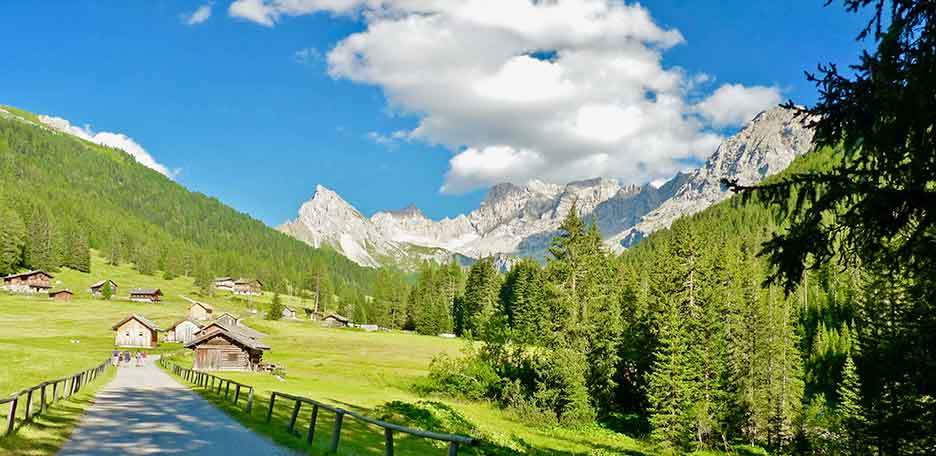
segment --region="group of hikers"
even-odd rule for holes
[[[146,352],[138,351],[134,353],[127,351],[114,350],[112,356],[112,362],[114,366],[133,366],[140,367],[145,363],[147,356]]]

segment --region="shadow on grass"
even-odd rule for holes
[[[110,381],[114,374],[114,369],[108,369],[105,374],[86,386],[77,394],[49,405],[41,414],[35,416],[29,421],[17,419],[18,423],[10,435],[0,436],[0,454],[10,454],[36,456],[55,455],[69,438],[84,413],[94,402],[95,396],[100,389]],[[25,401],[21,401],[17,408],[17,416],[25,416]],[[38,410],[38,403],[35,403],[34,410]]]

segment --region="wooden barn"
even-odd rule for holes
[[[270,349],[269,346],[255,339],[247,337],[241,333],[224,327],[220,327],[213,331],[207,332],[184,345],[185,347],[195,351],[193,369],[207,371],[258,371],[262,358],[263,352]]]
[[[135,314],[131,314],[113,326],[112,329],[116,331],[115,346],[121,347],[155,348],[158,344],[158,332],[161,330],[153,322],[146,318]]]
[[[107,279],[94,283],[89,286],[89,290],[90,294],[94,297],[102,297],[105,284],[109,283],[111,290],[111,295],[116,297],[119,288],[117,284],[111,280]]]
[[[297,318],[297,314],[296,310],[288,306],[284,306],[282,310],[282,314],[281,317],[285,319],[295,319]]]
[[[346,327],[350,325],[350,320],[338,314],[331,313],[322,318],[321,323],[323,326],[332,327]]]
[[[55,290],[48,293],[50,299],[58,301],[71,301],[73,294],[70,290],[65,289],[61,290]]]
[[[137,302],[145,302],[158,303],[162,298],[163,294],[160,289],[145,289],[137,288],[130,291],[130,300]]]
[[[201,321],[210,320],[214,311],[213,307],[209,304],[201,302],[193,301],[189,309],[189,319],[197,321]]]
[[[231,327],[237,326],[240,320],[239,318],[227,312],[224,312],[216,317],[214,320],[226,326]]]
[[[198,323],[188,319],[184,319],[175,323],[167,329],[166,335],[164,340],[167,342],[187,343],[196,338],[196,334],[200,331],[201,327]]]
[[[21,293],[43,293],[47,292],[52,288],[51,283],[51,279],[55,277],[43,270],[34,270],[26,272],[10,275],[3,277],[3,288],[10,292]]]
[[[240,295],[262,295],[262,288],[263,284],[258,280],[254,279],[240,279],[234,282],[233,293]]]

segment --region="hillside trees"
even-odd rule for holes
[[[464,305],[459,308],[455,328],[456,334],[469,334],[475,336],[481,336],[488,328],[490,321],[494,316],[499,307],[500,277],[494,265],[492,258],[484,258],[472,264],[465,283],[464,300]]]
[[[0,275],[7,275],[14,272],[22,265],[24,253],[26,231],[24,223],[17,212],[5,206],[0,201]]]

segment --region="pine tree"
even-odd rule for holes
[[[278,292],[275,292],[272,299],[271,304],[265,316],[266,320],[280,320],[283,314],[284,308],[281,298]]]
[[[105,281],[102,287],[101,293],[102,299],[108,301],[112,298],[113,294],[113,289],[110,280],[105,280]]]
[[[26,229],[21,217],[13,210],[0,205],[0,275],[6,275],[15,272],[21,265],[23,260],[24,248],[26,244],[25,235]]]
[[[480,260],[473,264],[469,272],[465,286],[464,301],[464,311],[458,324],[461,333],[468,333],[474,336],[483,338],[489,323],[499,306],[500,279],[491,257]]]
[[[846,443],[842,451],[851,454],[861,454],[866,452],[864,445],[862,445],[865,435],[867,424],[861,402],[861,395],[860,382],[852,355],[848,354],[843,368],[842,381],[838,388],[839,403],[837,409],[840,426],[840,440]]]

